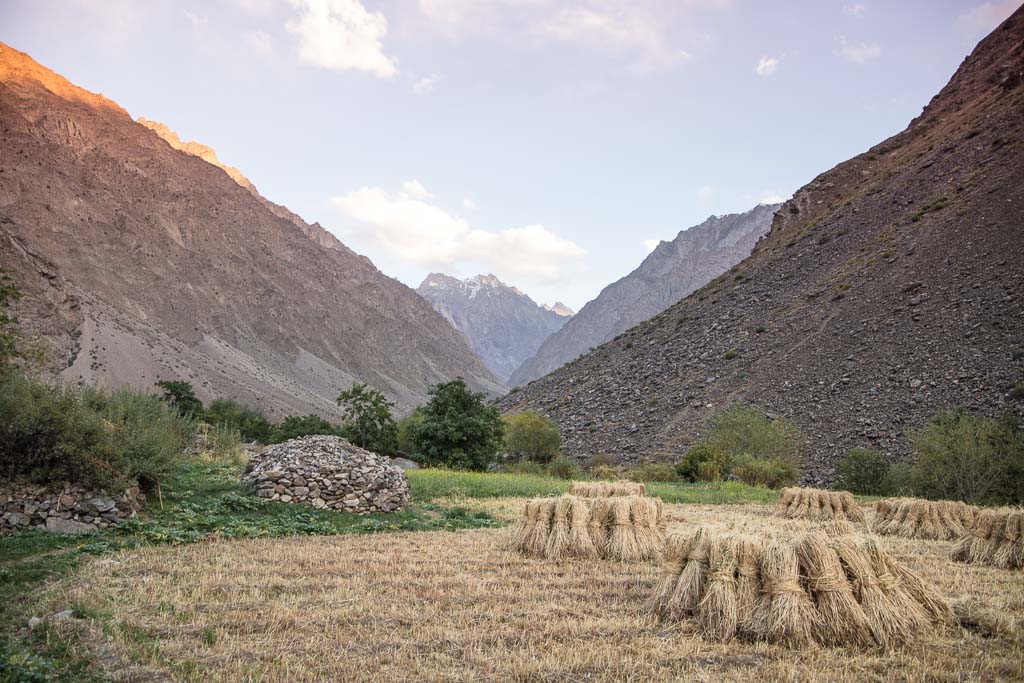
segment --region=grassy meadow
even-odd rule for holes
[[[524,558],[505,547],[526,497],[561,493],[568,482],[543,476],[422,470],[410,472],[415,504],[401,514],[363,517],[254,501],[237,482],[237,465],[195,464],[176,475],[146,518],[117,531],[77,539],[32,533],[0,539],[3,615],[8,641],[26,644],[45,657],[23,666],[51,667],[53,679],[226,681],[435,680],[1011,680],[1024,678],[1024,652],[1018,632],[987,636],[960,628],[938,629],[905,648],[889,652],[837,649],[789,650],[774,645],[707,642],[687,624],[666,624],[648,615],[645,606],[659,569],[657,563],[625,564],[608,561],[548,561]],[[715,484],[649,484],[650,492],[665,499],[670,532],[694,530],[698,525],[753,532],[789,526],[797,533],[805,523],[771,516],[776,492],[732,483]],[[887,550],[953,599],[967,598],[1016,619],[1024,619],[1024,585],[1018,573],[948,561],[952,543],[881,537]],[[28,618],[68,609],[75,616],[25,631]]]

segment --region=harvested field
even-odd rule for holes
[[[514,529],[455,532],[408,533],[365,536],[238,541],[145,549],[94,560],[53,597],[55,606],[76,604],[93,619],[66,623],[62,628],[82,628],[85,642],[103,645],[112,670],[147,675],[169,673],[182,680],[597,680],[971,680],[1024,679],[1024,658],[1017,625],[967,630],[956,627],[930,629],[906,647],[889,652],[818,648],[795,650],[769,643],[711,642],[688,623],[669,625],[647,614],[647,602],[661,572],[657,563],[625,564],[613,561],[528,559],[506,548]],[[1024,616],[1024,587],[1017,574],[984,566],[949,563],[950,543],[886,537],[878,540],[893,557],[945,594],[1019,620]],[[767,506],[665,506],[670,532],[693,533],[700,526],[722,532],[756,534],[779,528],[780,521]],[[509,520],[521,514],[524,499],[477,500],[480,507]],[[794,531],[820,528],[814,523],[794,520],[781,523]]]
[[[979,509],[962,502],[946,501],[933,501],[909,498],[881,500],[876,503],[876,515],[872,525],[874,533],[926,540],[956,540],[964,536],[973,525]]]
[[[810,488],[783,488],[774,512],[779,516],[794,519],[806,519],[816,521],[847,521],[865,524],[865,517],[852,494],[846,491],[833,491]]]
[[[647,489],[644,483],[621,480],[612,482],[587,482],[581,481],[571,482],[569,486],[569,494],[593,498],[619,496],[647,496]]]

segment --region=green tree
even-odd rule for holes
[[[893,492],[887,490],[890,465],[881,453],[872,450],[863,448],[853,448],[838,464],[838,471],[839,475],[836,481],[836,487],[861,495],[885,495]]]
[[[504,448],[507,453],[517,458],[524,459],[539,463],[548,463],[560,453],[561,439],[558,427],[553,421],[538,413],[531,411],[524,411],[504,418]]]
[[[203,403],[194,395],[194,390],[190,382],[177,380],[161,380],[154,384],[163,390],[161,399],[176,409],[183,415],[189,415],[200,419],[203,415]]]
[[[472,392],[461,378],[448,382],[435,385],[429,391],[430,399],[423,409],[423,421],[413,428],[413,440],[418,454],[422,456],[426,464],[460,469],[483,470],[493,463],[501,446],[503,427],[500,412],[496,407],[487,405],[485,394]]]
[[[271,443],[278,443],[303,436],[312,435],[329,435],[340,436],[339,429],[319,416],[312,414],[302,416],[290,415],[275,427],[271,439]]]
[[[204,412],[203,419],[212,425],[229,427],[237,430],[241,438],[246,441],[255,441],[265,444],[270,441],[274,427],[261,412],[230,399],[218,399],[211,402]]]
[[[397,448],[398,452],[407,456],[416,456],[416,448],[413,438],[413,433],[416,428],[423,420],[423,413],[421,408],[417,407],[411,414],[398,421],[397,426]]]
[[[342,435],[357,446],[382,454],[392,455],[398,448],[397,425],[390,411],[394,404],[386,398],[381,391],[364,383],[354,383],[348,390],[341,392],[337,399],[337,404],[343,408],[344,420],[342,427]]]

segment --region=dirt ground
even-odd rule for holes
[[[505,549],[511,529],[251,540],[144,549],[94,561],[54,595],[55,602],[74,605],[92,618],[77,621],[85,642],[102,651],[112,673],[131,679],[312,681],[617,680],[777,681],[812,680],[961,681],[1024,680],[1024,647],[1019,636],[985,637],[958,627],[935,630],[903,649],[890,652],[837,649],[789,650],[768,644],[706,642],[687,625],[664,624],[647,614],[644,606],[658,573],[658,564],[623,564],[607,561],[551,561],[527,559]],[[1019,572],[955,564],[947,560],[953,543],[881,538],[887,550],[954,599],[969,597],[1024,622],[1024,576]],[[697,525],[785,533],[788,528],[765,507],[669,505],[669,530],[693,530]],[[467,503],[508,519],[516,516],[523,500],[499,499]]]

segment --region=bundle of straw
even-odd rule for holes
[[[799,518],[822,521],[849,521],[864,523],[865,518],[851,493],[843,491],[831,491],[809,488],[784,488],[775,509],[776,515],[791,518]]]
[[[547,542],[555,507],[554,499],[539,499],[530,502],[536,505],[536,518],[531,528],[525,532],[524,537],[521,542],[521,551],[528,556],[543,557],[546,552]],[[527,515],[529,515],[530,503],[527,503]]]
[[[528,549],[527,542],[536,523],[542,501],[535,499],[530,499],[525,505],[523,518],[515,530],[512,543],[512,547],[526,553]]]
[[[977,509],[960,502],[944,501],[932,501],[909,498],[878,501],[876,505],[876,514],[873,526],[875,532],[882,535],[892,535],[923,540],[951,540],[962,538],[973,523]]]
[[[607,540],[606,551],[606,556],[612,559],[623,561],[636,561],[644,558],[643,550],[638,542],[636,531],[631,515],[632,497],[620,497],[611,502],[611,525]]]
[[[569,528],[568,541],[565,555],[572,557],[585,559],[598,557],[598,551],[592,539],[589,526],[590,518],[590,509],[583,498],[569,497],[570,501]]]
[[[694,619],[705,637],[724,642],[734,637],[778,643],[800,649],[812,645],[892,648],[907,642],[931,624],[951,624],[953,611],[947,601],[908,569],[887,555],[875,538],[849,535],[830,538],[819,532],[809,533],[793,541],[718,534],[701,527],[691,537],[672,536],[663,571],[649,605],[659,617],[672,620]]]
[[[569,494],[592,498],[620,496],[645,496],[647,493],[645,484],[641,482],[634,482],[621,480],[613,482],[571,482],[569,486]]]
[[[588,525],[588,529],[592,543],[597,551],[599,556],[604,556],[607,543],[607,532],[610,508],[606,499],[598,498],[593,501],[590,505],[590,517]]]
[[[984,510],[978,513],[972,528],[961,537],[951,556],[954,561],[972,563],[984,564],[1004,569],[1024,569],[1024,508],[1008,508]]]

